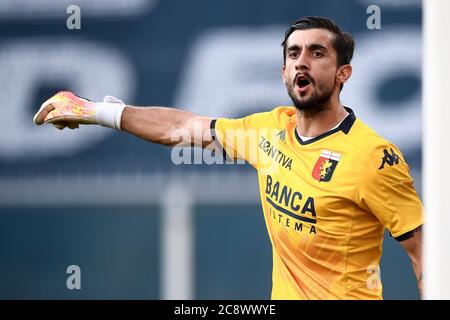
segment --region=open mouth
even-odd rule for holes
[[[296,85],[301,89],[299,90],[306,89],[311,82],[304,76],[302,75],[298,76],[297,75],[296,82],[295,80]]]
[[[301,79],[297,81],[298,86],[301,88],[305,87],[311,83],[306,79]]]

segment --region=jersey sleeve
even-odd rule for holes
[[[220,118],[212,121],[211,126],[211,130],[213,137],[228,159],[235,160],[240,159],[249,163],[258,170],[259,165],[258,146],[260,142],[261,136],[270,131],[273,124],[273,116],[274,111],[267,112],[255,113],[245,117],[237,119]]]
[[[413,184],[413,180],[409,172],[409,167],[405,161],[403,156],[396,146],[390,143],[386,143],[375,148],[367,157],[362,169],[361,176],[357,188],[356,197],[356,201],[359,206],[369,212],[373,213],[378,219],[390,232],[395,239],[400,241],[408,238],[408,234],[413,230],[422,225],[424,221],[423,206]]]

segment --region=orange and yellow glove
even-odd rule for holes
[[[79,124],[96,124],[121,130],[121,117],[125,104],[120,100],[111,96],[105,96],[102,102],[94,102],[81,98],[71,92],[63,91],[58,93],[43,103],[38,111],[35,115],[33,120],[36,125],[40,125],[44,123],[50,123],[61,130],[67,127],[71,129],[79,128]]]

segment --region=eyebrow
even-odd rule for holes
[[[321,44],[315,43],[313,43],[307,46],[307,48],[311,50],[314,50],[318,49],[323,50],[327,50],[327,47]],[[287,50],[290,51],[295,51],[303,49],[301,48],[303,47],[295,44],[290,46],[289,46]]]

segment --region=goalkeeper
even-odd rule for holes
[[[210,118],[171,108],[129,106],[109,95],[101,102],[92,102],[68,92],[60,92],[44,103],[33,119],[36,124],[50,123],[60,129],[67,127],[73,129],[82,124],[96,124],[124,131],[152,142],[170,146],[182,144],[206,147],[216,144],[225,150],[228,157],[246,159],[257,170],[263,212],[273,251],[272,299],[382,299],[382,287],[379,272],[384,230],[388,230],[393,238],[400,242],[410,257],[420,292],[422,285],[422,267],[421,258],[423,214],[422,204],[415,190],[406,161],[397,147],[377,134],[358,118],[352,109],[341,104],[339,96],[344,84],[352,75],[353,38],[329,19],[317,17],[307,17],[297,21],[286,31],[283,43],[282,79],[294,106],[280,106],[266,112],[252,114],[240,119]],[[195,134],[200,127],[201,134]]]

